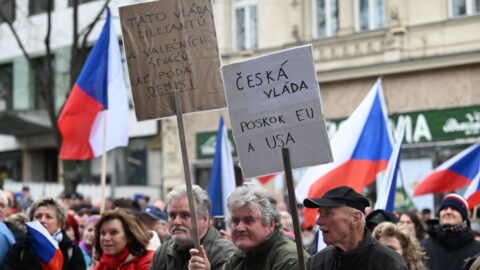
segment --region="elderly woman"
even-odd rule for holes
[[[153,251],[147,251],[147,246],[151,237],[146,227],[138,221],[135,216],[129,214],[124,210],[119,209],[105,212],[95,226],[95,255],[99,262],[95,265],[94,270],[148,270],[153,256]]]
[[[407,228],[401,225],[397,225],[390,222],[383,222],[376,226],[372,234],[375,239],[385,246],[390,248],[402,255],[407,265],[409,270],[422,270],[426,268],[422,260],[424,256],[424,252],[422,250],[419,243],[415,237],[411,233]]]
[[[64,258],[63,269],[86,269],[82,253],[79,247],[75,245],[71,239],[67,235],[63,229],[66,216],[65,210],[58,201],[50,197],[45,197],[32,204],[29,216],[30,221],[39,221],[58,244]],[[41,265],[40,260],[32,248],[30,238],[27,236],[24,241],[15,243],[9,250],[5,259],[4,265],[4,269],[43,269]]]

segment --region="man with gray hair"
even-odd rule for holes
[[[168,193],[166,201],[166,211],[168,215],[168,227],[171,238],[161,245],[155,253],[150,266],[150,270],[177,269],[187,269],[188,263],[190,256],[189,250],[193,247],[193,235],[191,221],[191,215],[188,203],[187,190],[185,185],[175,187],[172,191]],[[195,207],[198,231],[200,242],[204,247],[205,252],[212,262],[212,269],[220,269],[228,258],[235,252],[236,248],[230,241],[225,238],[214,228],[210,226],[210,200],[206,191],[194,184],[192,190]]]
[[[407,270],[406,264],[402,257],[394,251],[382,245],[372,238],[371,234],[365,226],[365,208],[369,206],[369,202],[366,198],[349,187],[343,186],[327,191],[321,198],[306,198],[303,203],[306,208],[318,208],[318,213],[317,224],[322,232],[324,241],[328,246],[316,254],[311,257],[307,264],[307,269],[344,269],[367,270]]]
[[[280,222],[280,215],[278,210],[276,201],[269,192],[258,185],[251,184],[247,184],[237,188],[229,197],[227,206],[230,213],[227,219],[230,226],[232,241],[239,250],[234,255],[229,258],[224,267],[225,270],[236,269],[257,269],[255,270],[271,269],[282,270],[299,269],[298,257],[295,243],[291,240],[282,232]],[[211,257],[205,254],[203,246],[199,250],[193,249],[191,251],[192,257],[189,264],[189,269],[195,270],[202,269],[213,269],[210,265]],[[306,259],[309,256],[304,252]]]

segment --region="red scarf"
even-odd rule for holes
[[[95,269],[104,270],[116,270],[125,261],[128,256],[130,252],[130,250],[128,246],[127,246],[119,252],[116,256],[110,256],[103,253],[98,264],[98,269],[96,266]]]

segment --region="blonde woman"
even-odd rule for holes
[[[373,232],[373,237],[382,244],[392,249],[401,255],[402,255],[407,265],[409,270],[422,270],[426,268],[422,260],[424,256],[424,253],[417,239],[410,233],[408,229],[401,225],[397,225],[389,222],[384,222],[376,226]]]

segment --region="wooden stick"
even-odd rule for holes
[[[101,170],[101,197],[100,214],[102,214],[105,210],[105,199],[106,179],[107,160],[106,143],[107,123],[107,116],[106,118],[107,111],[103,111],[103,142],[102,149]]]
[[[291,213],[292,217],[294,232],[297,249],[297,253],[299,261],[299,265],[301,270],[305,270],[306,268],[305,260],[303,250],[303,243],[301,235],[300,228],[299,219],[296,204],[296,198],[294,189],[292,171],[289,152],[289,148],[282,148],[282,154],[286,179],[287,188],[288,194]]]
[[[198,251],[200,247],[199,235],[196,216],[192,187],[192,184],[190,174],[188,156],[187,154],[185,137],[183,120],[181,102],[180,95],[178,91],[173,92],[176,111],[178,129],[179,133],[182,155],[184,171],[187,193],[189,207],[192,226],[192,231],[194,246]]]

